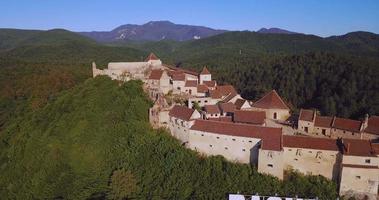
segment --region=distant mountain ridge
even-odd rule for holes
[[[138,41],[157,41],[164,40],[185,41],[190,40],[199,39],[227,32],[226,30],[218,30],[202,26],[184,25],[179,24],[175,24],[169,21],[151,21],[147,23],[142,25],[129,24],[123,25],[116,28],[111,31],[101,31],[83,32],[79,32],[79,34],[89,37],[97,41],[102,42],[129,41],[127,40]]]
[[[299,33],[286,30],[278,28],[262,28],[256,32],[261,33],[279,34],[301,34],[303,33]]]

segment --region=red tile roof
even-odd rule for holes
[[[221,99],[222,98],[222,94],[217,90],[209,90],[210,96],[211,98],[216,99]]]
[[[151,70],[151,75],[150,73],[149,79],[155,80],[159,80],[162,76],[163,72],[163,70],[159,69],[153,69],[155,70]]]
[[[244,111],[238,110],[234,112],[234,121],[240,123],[244,123],[257,124],[261,125],[265,123],[266,113],[263,111]]]
[[[302,148],[309,149],[322,150],[337,151],[342,153],[345,155],[355,156],[376,157],[374,149],[370,141],[366,140],[352,139],[342,139],[340,143],[338,139],[337,140],[328,138],[319,138],[313,137],[303,136],[283,135],[283,147],[294,148]]]
[[[310,110],[302,109],[300,111],[299,120],[313,122],[314,112],[314,110]]]
[[[187,80],[185,83],[185,87],[197,87],[197,80]]]
[[[182,71],[181,73],[176,73],[172,74],[172,79],[175,81],[185,81],[185,75]]]
[[[216,81],[212,80],[213,81],[203,81],[203,85],[204,84],[208,87],[215,87],[216,85]]]
[[[208,92],[208,87],[207,86],[203,84],[199,84],[197,87],[197,92],[200,93],[204,93]]]
[[[172,66],[171,65],[163,64],[162,64],[163,66],[175,71],[184,72],[182,73],[189,74],[195,76],[199,76],[199,73],[198,73],[194,71],[181,68]]]
[[[379,143],[372,143],[371,145],[373,150],[376,155],[379,155]]]
[[[235,111],[236,110],[236,106],[232,103],[231,102],[227,103],[220,103],[219,105],[222,112],[229,112],[231,113]]]
[[[321,127],[330,128],[332,125],[333,118],[332,117],[324,116],[320,116],[316,115],[315,122],[314,126]]]
[[[279,128],[264,127],[245,124],[241,124],[235,123],[205,120],[195,120],[195,124],[189,129],[194,130],[208,132],[218,134],[228,135],[235,136],[261,139],[261,148],[265,150],[270,150],[281,151],[281,140],[282,130]]]
[[[302,148],[320,150],[339,151],[336,140],[334,139],[324,138],[320,138],[303,136],[283,135],[283,147],[294,148]]]
[[[189,121],[192,115],[195,110],[189,108],[185,106],[183,106],[175,105],[169,112],[169,116],[181,119],[187,121]]]
[[[268,109],[284,109],[289,110],[289,108],[286,104],[278,94],[275,90],[273,90],[271,91],[265,95],[260,99],[253,104],[253,107]]]
[[[378,166],[362,165],[346,164],[342,164],[343,167],[351,168],[355,168],[370,169],[379,169],[379,168]]]
[[[216,90],[220,92],[223,97],[228,95],[231,94],[237,94],[237,92],[233,86],[231,85],[220,85],[222,86],[218,86],[217,85]]]
[[[212,118],[206,119],[208,120],[217,121],[228,122],[232,122],[232,117],[230,116],[224,116],[226,117]]]
[[[364,156],[371,157],[376,156],[376,155],[372,146],[371,142],[368,140],[350,139],[343,139],[343,143],[345,147],[344,149],[344,153],[345,155],[360,156]]]
[[[379,135],[379,116],[371,116],[368,120],[368,126],[365,130],[365,132]]]
[[[226,103],[231,101],[231,100],[239,94],[236,93],[230,93],[227,97],[222,100],[222,101]]]
[[[144,60],[146,61],[155,60],[159,60],[159,59],[154,53],[150,53],[149,56]]]
[[[207,114],[216,114],[220,113],[219,107],[216,105],[206,105],[205,104],[204,109]]]
[[[240,110],[242,106],[243,106],[246,101],[247,100],[241,99],[237,99],[235,103],[237,109]]]
[[[211,74],[207,68],[205,67],[207,66],[204,66],[200,74],[207,75],[207,74]]]
[[[361,121],[353,120],[349,119],[341,118],[336,117],[332,125],[333,128],[335,128],[349,131],[356,132],[360,132],[361,123],[362,123]]]

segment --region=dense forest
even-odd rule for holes
[[[142,50],[155,52],[165,60],[171,64],[199,71],[206,64],[220,83],[229,83],[235,85],[244,98],[255,100],[271,89],[276,89],[292,107],[295,112],[300,108],[314,108],[320,110],[323,115],[335,115],[359,119],[367,113],[371,115],[379,115],[379,35],[365,32],[355,32],[340,36],[335,36],[327,38],[323,38],[311,35],[293,34],[264,34],[247,32],[231,32],[200,40],[184,42],[165,41],[138,43],[129,43],[128,46]]]
[[[0,183],[0,196],[5,199],[100,199],[104,198],[115,199],[129,198],[146,199],[222,199],[230,192],[234,193],[239,192],[293,196],[297,195],[311,197],[317,196],[321,199],[336,199],[336,185],[319,176],[302,176],[295,173],[288,173],[285,182],[280,181],[275,178],[257,173],[256,169],[248,165],[234,164],[226,161],[221,157],[205,158],[188,149],[183,148],[179,142],[163,130],[152,130],[149,125],[146,113],[151,103],[142,91],[142,82],[132,81],[122,85],[104,76],[89,80],[59,94],[45,106],[37,111],[28,113],[21,119],[13,121],[1,134],[0,155],[1,170]]]

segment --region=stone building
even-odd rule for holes
[[[220,110],[218,105],[205,105],[204,108],[204,113],[205,119],[216,118],[220,118],[221,116],[221,110]]]
[[[287,120],[290,116],[290,109],[278,94],[275,90],[272,90],[263,96],[263,97],[252,104],[252,110],[263,111],[267,112],[266,113],[266,118],[269,119],[277,121],[283,121]]]
[[[196,110],[188,108],[184,106],[175,105],[169,112],[169,127],[170,131],[173,136],[181,141],[181,142],[186,143],[188,142],[189,132],[189,128],[194,124],[194,120],[196,119],[200,119],[201,117],[200,113]]]
[[[199,84],[204,84],[204,81],[212,81],[211,74],[206,67],[203,67],[203,68],[199,76]]]
[[[152,53],[146,58],[147,59],[143,62],[112,62],[108,63],[108,65],[106,69],[97,69],[96,65],[94,62],[92,65],[93,77],[95,77],[99,75],[106,75],[110,77],[115,80],[127,81],[131,79],[137,79],[144,80],[146,76],[147,71],[151,70],[152,69],[163,69],[162,63],[160,59]]]
[[[188,147],[206,155],[222,155],[227,159],[232,161],[244,163],[250,163],[256,165],[258,164],[258,150],[262,143],[267,144],[267,148],[272,149],[270,148],[278,149],[278,143],[272,140],[280,140],[281,129],[256,126],[252,125],[227,122],[204,120],[195,120],[194,124],[190,129],[188,144]]]
[[[172,87],[170,84],[170,78],[168,75],[166,70],[158,69],[154,69],[152,70],[151,70],[150,74],[147,80],[148,88],[150,92],[150,96],[153,97],[159,94],[166,94],[170,91]]]
[[[302,131],[306,133],[312,133],[321,136],[325,136],[333,138],[342,138],[363,139],[370,140],[379,138],[379,117],[375,116],[368,117],[368,115],[361,121],[342,118],[336,117],[320,116],[316,114],[316,111],[312,110],[301,109],[298,121],[298,130]]]
[[[363,139],[378,139],[379,137],[379,116],[372,116],[367,119],[367,126],[364,130],[363,137]],[[366,119],[369,116],[365,116]]]

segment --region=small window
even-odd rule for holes
[[[371,162],[370,159],[366,159],[365,162],[366,163],[370,163]]]
[[[225,150],[228,150],[228,147],[225,147]]]
[[[213,145],[208,145],[211,147],[213,147]]]
[[[208,100],[206,100],[203,102],[208,103]]]
[[[218,139],[220,139],[220,137],[215,137]]]
[[[346,131],[343,131],[343,133],[346,133]]]
[[[244,152],[247,150],[243,149],[241,150]]]
[[[204,134],[201,134],[201,136],[204,136]]]
[[[296,158],[293,160],[298,161],[298,159]]]
[[[353,137],[355,134],[353,131],[352,133]]]
[[[235,141],[237,140],[233,138],[232,140]]]
[[[312,151],[307,151],[310,153],[312,153]]]
[[[356,179],[361,179],[361,176],[356,176]]]
[[[271,168],[273,168],[273,165],[271,164],[266,165]]]
[[[288,151],[292,151],[292,149],[288,149]]]
[[[249,142],[252,143],[251,139]]]

